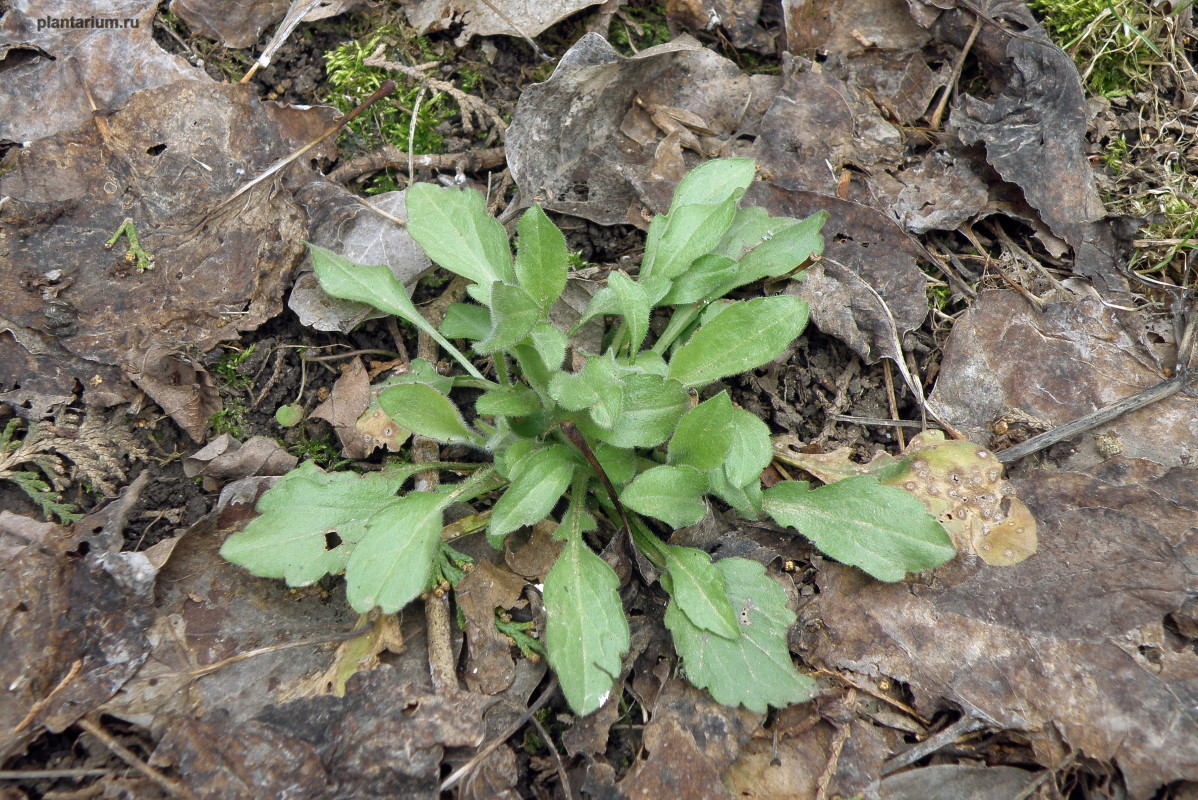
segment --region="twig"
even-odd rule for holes
[[[26,715],[10,732],[10,736],[15,736],[25,729],[37,716],[47,704],[71,682],[79,673],[83,663],[81,659],[76,659],[65,677],[60,680],[48,694],[34,703]]]
[[[400,73],[421,83],[431,89],[449,94],[459,106],[462,111],[462,126],[468,134],[474,131],[472,116],[480,125],[489,120],[492,128],[502,133],[508,127],[499,112],[484,101],[459,89],[451,83],[430,77],[424,71],[437,63],[418,66],[410,66],[402,63],[387,60],[384,55],[386,45],[380,45],[371,55],[363,61],[364,66],[375,67]]]
[[[65,769],[28,770],[6,770],[0,771],[0,780],[24,781],[28,780],[95,777],[111,774],[113,770],[108,768],[67,768]]]
[[[211,218],[261,182],[276,174],[330,137],[336,134],[371,105],[395,91],[396,85],[395,81],[387,80],[371,95],[347,115],[336,122],[315,139],[292,153],[276,162],[255,178],[244,184],[230,196],[202,215],[190,230],[195,231]]]
[[[415,181],[414,174],[414,151],[416,130],[419,110],[425,94],[427,93],[428,88],[428,84],[422,84],[414,100],[412,112],[410,116],[409,133],[407,156],[409,185]]]
[[[302,360],[314,362],[320,362],[338,360],[363,355],[382,355],[392,358],[401,358],[402,355],[393,351],[382,349],[367,348],[355,350],[323,356],[308,356],[305,354],[301,356]]]
[[[455,153],[416,155],[413,162],[417,168],[444,171],[477,172],[497,168],[505,162],[506,155],[504,146],[493,148]],[[397,169],[406,164],[407,153],[392,145],[385,145],[374,152],[354,159],[334,169],[328,176],[331,180],[346,183],[362,175],[386,169]]]
[[[539,733],[553,757],[558,776],[567,800],[574,800],[574,793],[566,770],[560,754],[551,737],[536,716],[532,715],[529,720]]]
[[[903,428],[924,429],[925,425],[919,421],[907,420],[878,418],[836,414],[832,414],[827,417],[835,421],[872,427],[888,427]]]
[[[968,735],[987,727],[987,723],[974,717],[967,715],[945,729],[886,761],[883,765],[882,776],[891,774],[924,758]]]
[[[464,764],[456,770],[443,781],[439,788],[439,792],[445,792],[451,789],[466,775],[473,770],[500,745],[518,731],[551,697],[558,687],[558,682],[555,675],[540,696],[522,715],[500,734],[489,742]]]
[[[103,729],[99,724],[89,717],[82,717],[76,724],[104,744],[113,754],[171,795],[189,800],[198,800],[196,795],[187,787],[180,782],[166,775],[148,764]]]
[[[929,127],[934,130],[939,129],[949,98],[952,94],[962,72],[965,60],[974,43],[983,23],[982,17],[977,15],[972,29],[966,42],[954,62],[951,74],[944,86],[943,92],[929,121]]]
[[[1057,443],[1074,437],[1123,415],[1171,396],[1184,389],[1190,377],[1187,370],[1180,369],[1176,375],[1136,394],[1118,401],[1051,430],[1040,434],[1014,446],[998,452],[996,456],[1001,463],[1010,463]]]

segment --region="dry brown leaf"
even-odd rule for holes
[[[993,423],[1016,413],[1055,427],[1161,382],[1168,349],[1149,338],[1144,312],[1126,312],[1105,306],[1096,296],[1077,296],[1050,303],[1041,312],[1013,291],[984,291],[955,325],[945,345],[940,376],[930,401],[939,415],[977,441],[986,441]],[[1190,465],[1198,455],[1193,432],[1198,429],[1198,399],[1180,393],[1119,418],[1072,441],[1077,453],[1064,463],[1070,469],[1087,469],[1106,457],[1095,436],[1111,436],[1118,440],[1123,455],[1169,465]]]
[[[490,696],[496,694],[511,686],[515,671],[510,641],[495,628],[495,613],[497,609],[523,608],[527,602],[521,599],[526,581],[503,565],[497,566],[483,559],[455,587],[455,596],[465,618],[468,649],[468,660],[464,675],[467,687]]]
[[[89,90],[101,114],[120,108],[135,92],[185,79],[210,81],[204,71],[161,49],[151,36],[158,0],[73,0],[68,6],[53,0],[36,0],[7,7],[0,23],[0,117],[0,141],[26,143],[89,123],[93,111],[83,87]],[[108,29],[39,27],[38,20],[63,17],[68,7],[70,17],[137,21],[137,27]]]
[[[183,467],[186,477],[202,476],[225,479],[264,476],[280,476],[297,466],[298,458],[287,452],[276,440],[262,436],[255,436],[243,443],[226,433],[214,439],[200,450],[184,459]]]
[[[8,153],[0,170],[0,193],[9,197],[0,226],[0,239],[9,243],[9,268],[0,273],[1,314],[9,320],[19,342],[31,340],[29,330],[51,335],[62,348],[88,361],[122,367],[198,441],[214,407],[210,386],[193,384],[205,373],[182,352],[202,352],[276,315],[292,270],[302,256],[308,218],[289,191],[263,184],[249,193],[235,212],[207,219],[204,213],[295,146],[283,131],[309,141],[326,125],[327,113],[315,110],[302,117],[257,100],[253,87],[186,81],[136,93],[120,111]],[[122,257],[125,241],[115,250],[105,249],[108,238],[131,217],[143,247],[156,258],[153,268],[140,273]],[[73,376],[86,386],[96,375],[94,368]],[[297,177],[312,178],[302,167],[294,168]]]
[[[1060,756],[1056,741],[1123,774],[1131,798],[1147,800],[1165,782],[1198,778],[1198,723],[1193,716],[1198,663],[1191,641],[1177,641],[1164,622],[1198,591],[1198,556],[1193,533],[1198,513],[1198,473],[1177,467],[1151,479],[1134,473],[1130,484],[1078,473],[1035,472],[1012,482],[1040,525],[1040,550],[1035,557],[1002,570],[963,569],[959,561],[939,569],[931,583],[881,584],[840,565],[824,563],[818,578],[821,593],[799,613],[813,664],[896,678],[911,689],[917,711],[927,716],[952,705],[996,728],[1016,730],[1030,741],[1045,768]]]

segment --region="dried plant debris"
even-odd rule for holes
[[[793,437],[781,437],[775,444],[780,460],[805,470],[827,484],[857,475],[872,475],[885,484],[900,487],[918,497],[950,534],[960,553],[974,554],[990,566],[1009,566],[1025,560],[1037,551],[1037,523],[1004,476],[1004,468],[990,451],[969,441],[947,441],[940,431],[927,431],[911,439],[900,458],[881,452],[865,465],[851,460],[852,451],[846,447],[827,454],[804,454]]]
[[[1034,472],[1012,482],[1040,526],[1040,548],[1035,557],[1001,570],[964,569],[956,562],[938,570],[932,581],[911,585],[874,583],[845,568],[826,562],[818,574],[819,594],[800,613],[810,661],[832,668],[897,679],[910,687],[916,710],[926,717],[945,707],[954,707],[996,729],[1009,729],[1028,739],[1041,765],[1050,769],[1070,751],[1099,762],[1098,768],[1122,773],[1130,798],[1148,800],[1163,783],[1198,779],[1198,725],[1192,711],[1198,662],[1191,639],[1179,639],[1169,628],[1198,588],[1194,566],[1193,530],[1198,508],[1198,476],[1191,468],[1152,473],[1134,469],[1138,462],[1123,460],[1122,476]]]
[[[7,7],[0,23],[0,78],[5,90],[0,92],[0,141],[27,143],[84,125],[91,119],[93,109],[105,114],[122,106],[136,91],[160,86],[182,79],[209,80],[203,71],[162,50],[152,38],[152,22],[158,7],[158,0],[77,0],[67,6],[51,0],[35,0]],[[49,26],[38,23],[62,17],[111,19],[123,28],[96,28]],[[126,26],[123,20],[137,21],[136,27]],[[85,86],[91,101],[80,90]]]
[[[1058,426],[1161,382],[1174,344],[1171,330],[1164,341],[1151,333],[1150,311],[1127,311],[1107,305],[1090,292],[1056,299],[1039,310],[1012,291],[991,291],[983,293],[956,323],[946,343],[941,374],[930,400],[938,415],[980,442],[1022,420],[1034,420],[1038,426]],[[1195,457],[1194,430],[1198,423],[1198,400],[1183,392],[1123,416],[1072,442],[1076,452],[1065,460],[1066,468],[1087,469],[1106,457],[1094,435],[1114,436],[1122,443],[1122,454],[1166,465],[1191,465]]]
[[[111,697],[136,671],[150,652],[146,633],[154,618],[154,580],[157,570],[142,553],[115,554],[91,531],[98,526],[92,517],[69,529],[4,512],[0,512],[0,566],[6,578],[0,582],[0,650],[6,655],[0,662],[0,680],[7,691],[0,693],[0,760],[21,752],[44,728],[58,733]]]
[[[301,142],[312,140],[325,124],[325,112],[291,113],[257,101],[252,87],[188,81],[137,93],[122,110],[6,154],[0,174],[0,194],[9,196],[0,223],[0,236],[11,266],[0,275],[7,317],[18,341],[31,341],[23,332],[41,332],[84,360],[121,366],[151,395],[184,392],[164,399],[168,411],[195,438],[201,438],[210,396],[171,367],[161,387],[153,381],[162,352],[176,361],[189,361],[186,352],[204,351],[278,314],[291,271],[301,259],[308,218],[289,191],[265,183],[248,193],[235,213],[207,214],[244,183]],[[137,232],[128,243],[133,260],[105,248],[115,231]],[[90,371],[69,377],[85,384],[95,375]],[[137,249],[154,257],[152,264],[138,262]],[[63,276],[53,291],[43,283],[52,276]],[[297,167],[295,177],[311,179],[311,173]]]
[[[14,482],[39,506],[47,517],[53,516],[63,523],[72,522],[81,516],[72,505],[61,500],[61,494],[79,483],[106,497],[115,497],[119,486],[129,482],[128,469],[131,462],[145,460],[149,455],[119,418],[119,413],[110,414],[95,409],[82,416],[64,408],[50,421],[42,421],[29,425],[16,418],[9,420],[0,436],[0,479]]]

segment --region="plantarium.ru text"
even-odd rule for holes
[[[732,557],[715,562],[702,550],[666,544],[662,534],[701,521],[713,496],[752,520],[763,513],[802,532],[823,552],[887,582],[943,563],[956,554],[950,537],[914,496],[864,475],[814,489],[805,482],[785,481],[763,491],[759,477],[773,455],[767,424],[733,404],[726,390],[698,401],[705,386],[776,359],[806,326],[807,305],[789,295],[730,301],[723,298],[735,288],[791,272],[822,250],[823,213],[804,220],[771,217],[761,208],[737,208],[756,171],[750,159],[708,161],[681,180],[668,213],[651,221],[642,265],[634,278],[616,270],[570,331],[553,325],[549,313],[568,281],[566,241],[538,206],[520,219],[515,259],[503,227],[486,213],[482,195],[420,183],[407,189],[408,231],[436,263],[467,279],[473,304],[451,305],[438,331],[420,315],[386,266],[361,266],[320,248],[311,248],[316,272],[329,294],[364,302],[410,322],[434,337],[468,374],[450,379],[417,369],[381,392],[380,406],[397,424],[440,442],[465,444],[491,455],[487,464],[394,464],[376,473],[326,472],[306,463],[282,479],[259,502],[260,516],[226,541],[221,553],[253,573],[301,586],[343,571],[354,609],[395,612],[455,571],[442,536],[442,512],[453,502],[483,498],[489,503],[488,539],[497,547],[515,530],[555,516],[562,553],[544,581],[545,649],[571,708],[590,714],[609,697],[630,639],[616,573],[587,543],[621,535],[651,564],[670,599],[664,616],[689,680],[723,703],[761,710],[808,699],[814,684],[795,670],[785,637],[794,618],[782,589],[757,562]],[[397,494],[407,477],[432,468],[442,469],[448,480],[434,491]],[[613,321],[600,352],[588,352],[575,334],[595,317]],[[472,339],[475,353],[493,359],[495,380],[488,380],[449,340]],[[469,425],[449,395],[463,387],[480,390]],[[656,338],[649,325],[656,308],[670,314]]]

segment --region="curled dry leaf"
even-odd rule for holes
[[[200,450],[184,459],[183,467],[186,477],[238,478],[282,475],[295,467],[298,462],[297,457],[288,453],[276,440],[262,436],[255,436],[243,443],[226,433],[213,440]]]

